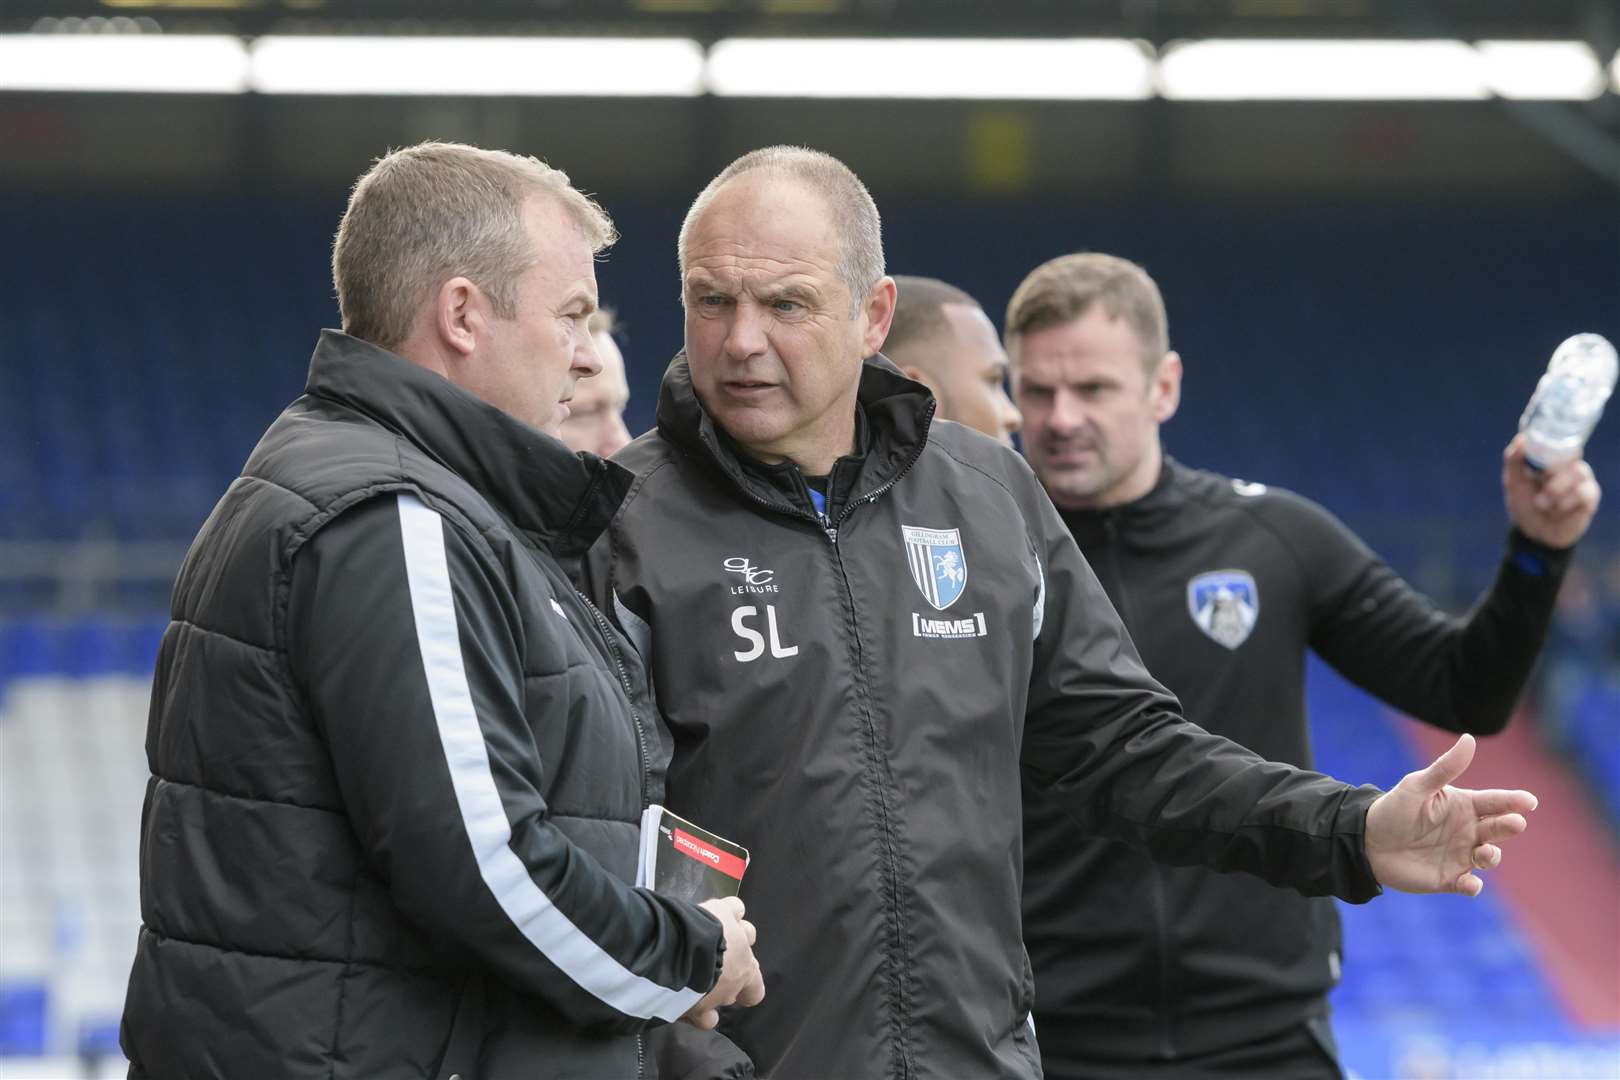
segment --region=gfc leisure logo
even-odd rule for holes
[[[780,591],[778,586],[774,581],[774,571],[754,566],[746,556],[736,556],[723,559],[723,568],[726,572],[738,575],[742,580],[743,584],[731,586],[731,594],[745,594],[776,593]]]

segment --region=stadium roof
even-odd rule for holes
[[[701,40],[748,34],[946,36],[1131,36],[1159,43],[1185,38],[1232,37],[1438,37],[1466,39],[1543,38],[1592,40],[1598,47],[1612,46],[1620,27],[1612,7],[1600,0],[1356,0],[487,0],[448,5],[438,0],[9,0],[0,19],[0,30],[25,30],[41,18],[138,17],[154,20],[169,31],[251,34],[274,32],[447,33],[564,33],[681,35]]]

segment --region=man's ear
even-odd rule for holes
[[[896,308],[898,290],[892,277],[884,276],[871,289],[863,302],[859,317],[864,318],[863,337],[863,356],[870,356],[879,352],[888,334]]]
[[[1179,406],[1183,367],[1179,355],[1174,351],[1170,351],[1162,359],[1153,377],[1151,392],[1153,399],[1153,415],[1156,422],[1165,423],[1173,417]]]
[[[487,299],[477,285],[464,277],[455,277],[443,283],[434,297],[434,327],[442,345],[463,357],[472,355],[488,328]]]
[[[914,365],[905,365],[897,364],[902,372],[906,377],[925,385],[937,401],[940,397],[940,387],[931,377],[920,368]]]

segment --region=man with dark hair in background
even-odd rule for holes
[[[722,171],[693,202],[678,239],[687,350],[665,372],[656,428],[617,456],[638,478],[588,562],[590,589],[648,658],[674,744],[667,805],[751,849],[743,895],[771,929],[760,950],[770,1002],[721,1022],[736,1047],[703,1054],[707,1072],[743,1076],[747,1057],[774,1080],[1032,1078],[1041,1075],[1030,1014],[1034,990],[1022,944],[1020,776],[1068,808],[1073,839],[1100,833],[1144,845],[1165,860],[1247,870],[1306,892],[1367,899],[1383,884],[1420,891],[1478,892],[1476,869],[1497,865],[1500,841],[1524,829],[1530,793],[1450,788],[1472,754],[1469,737],[1386,795],[1266,761],[1185,721],[1174,699],[1153,680],[1028,465],[1009,449],[959,424],[932,425],[933,397],[877,353],[895,309],[895,283],[885,275],[878,211],[863,183],[837,159],[803,148],[775,147],[747,154]]]
[[[1185,467],[1162,454],[1159,430],[1180,404],[1181,358],[1171,350],[1160,290],[1139,266],[1114,256],[1087,253],[1054,258],[1028,275],[1009,303],[1006,326],[1015,398],[1024,414],[1024,451],[1153,672],[1177,695],[1188,718],[1273,760],[1311,766],[1304,705],[1305,651],[1312,648],[1352,681],[1406,712],[1448,730],[1491,734],[1507,723],[1545,634],[1570,549],[1591,522],[1600,495],[1590,467],[1580,460],[1536,476],[1527,471],[1520,438],[1506,449],[1501,484],[1512,525],[1502,566],[1490,591],[1465,619],[1448,618],[1408,587],[1332,515],[1292,493]],[[1340,976],[1339,927],[1333,903],[1277,890],[1252,877],[1159,865],[1141,852],[1106,839],[1077,837],[1064,805],[1039,785],[1025,783],[1025,934],[1037,981],[1036,1020],[1048,1080],[1163,1076],[1324,1077],[1340,1075],[1325,996]]]
[[[538,159],[431,142],[385,155],[356,185],[333,249],[333,272],[345,330],[321,334],[305,391],[271,426],[194,541],[179,575],[156,670],[147,744],[152,772],[141,831],[142,926],[127,995],[121,1041],[134,1077],[441,1078],[632,1077],[646,1072],[645,1030],[683,1017],[712,1027],[720,1005],[755,1003],[763,993],[741,904],[732,898],[698,907],[634,887],[641,809],[657,794],[664,758],[644,665],[572,584],[566,570],[602,531],[629,479],[622,467],[569,451],[553,437],[577,382],[598,370],[586,324],[597,303],[593,256],[615,238],[604,212]]]
[[[965,291],[935,278],[894,274],[897,296],[894,316],[881,350],[907,376],[927,386],[938,403],[937,417],[971,426],[1010,447],[1022,421],[1004,386],[1008,361],[994,326],[979,304]]]
[[[614,314],[610,309],[600,308],[591,314],[588,328],[601,369],[596,375],[581,379],[576,383],[568,414],[559,428],[558,436],[571,450],[591,452],[605,458],[615,453],[631,440],[623,418],[630,397],[625,360],[613,336],[616,325]]]

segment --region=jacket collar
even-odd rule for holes
[[[311,360],[306,393],[357,411],[401,437],[467,482],[520,530],[560,556],[582,553],[606,527],[629,486],[631,473],[590,453],[571,453],[561,442],[514,418],[436,374],[375,345],[334,330],[323,330]]]
[[[1130,529],[1152,526],[1177,513],[1187,501],[1187,483],[1193,472],[1165,453],[1157,480],[1148,493],[1130,502],[1111,507],[1099,509],[1062,510],[1060,514],[1072,532],[1112,529]]]
[[[925,386],[905,377],[888,359],[877,353],[863,363],[857,399],[857,454],[841,459],[839,468],[855,467],[845,506],[889,487],[907,471],[925,447],[936,404]],[[678,353],[664,376],[657,408],[657,426],[662,438],[713,464],[747,494],[780,510],[802,514],[804,509],[791,500],[786,486],[770,475],[771,467],[752,461],[714,422],[697,397],[691,379],[685,352]]]

